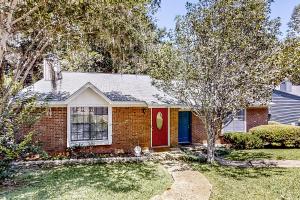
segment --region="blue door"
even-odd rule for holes
[[[186,144],[191,142],[191,112],[185,111],[183,112],[179,112],[178,129],[178,142],[182,144],[185,143],[187,143]]]

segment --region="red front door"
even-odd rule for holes
[[[158,146],[168,146],[168,109],[166,108],[153,108],[152,111],[152,145],[153,147]]]

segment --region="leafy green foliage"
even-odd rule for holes
[[[263,142],[258,136],[246,133],[236,132],[228,132],[230,133],[225,133],[224,136],[225,141],[229,142],[235,149],[253,149],[262,148],[263,146]]]
[[[300,147],[300,127],[289,125],[263,125],[250,129],[250,134],[260,138],[264,143],[265,145],[278,147]]]
[[[284,41],[282,42],[280,47],[281,51],[276,54],[275,53],[272,59],[276,61],[274,65],[276,65],[280,67],[280,71],[279,82],[283,80],[284,78],[288,78],[295,84],[300,84],[300,29],[300,5],[299,5],[295,7],[289,23],[289,27],[288,34]]]
[[[271,147],[277,147],[300,148],[300,127],[296,126],[279,124],[272,125],[264,125],[260,126],[250,129],[249,133],[225,133],[225,140],[232,144],[233,148],[240,149],[244,149],[263,148],[264,146]]]
[[[119,72],[135,71],[139,72],[144,71],[147,66],[145,62],[148,54],[155,43],[159,42],[159,36],[152,15],[159,5],[159,1],[154,0],[122,1],[104,1],[100,0],[92,1],[78,1],[52,0],[45,2],[33,1],[29,0],[17,5],[18,9],[14,14],[14,18],[20,17],[34,9],[34,11],[14,27],[18,31],[15,35],[19,34],[21,39],[18,43],[16,50],[21,53],[26,52],[35,51],[39,43],[47,45],[43,52],[55,53],[62,59],[63,69],[73,71],[104,72]],[[20,44],[23,48],[19,48]]]
[[[288,24],[289,28],[288,32],[288,36],[289,38],[294,37],[300,36],[300,4],[296,6],[295,7],[292,14],[290,21]]]
[[[148,55],[153,51],[153,47],[159,42],[159,36],[157,28],[153,20],[151,13],[154,9],[149,5],[160,5],[151,0],[141,0],[139,1],[125,1],[121,3],[114,3],[94,2],[84,3],[86,18],[80,24],[80,29],[77,37],[78,41],[74,41],[72,46],[65,44],[59,48],[57,52],[63,59],[63,67],[65,70],[76,71],[99,72],[110,72],[143,73],[147,70]],[[68,42],[64,39],[63,44]],[[76,26],[76,22],[71,26]]]
[[[4,180],[4,178],[8,178],[11,174],[9,166],[10,162],[17,159],[22,159],[26,157],[31,153],[39,153],[41,152],[37,145],[35,146],[32,139],[35,133],[30,129],[33,125],[43,113],[43,107],[36,105],[35,97],[31,97],[25,92],[21,94],[19,91],[21,87],[17,84],[14,84],[13,92],[6,102],[4,102],[3,108],[0,113],[0,160],[1,158],[0,167],[0,180]],[[0,100],[2,100],[1,96]]]

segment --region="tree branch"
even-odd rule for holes
[[[38,9],[40,5],[37,5],[34,7],[29,11],[20,17],[16,19],[13,21],[12,20],[11,26],[15,25],[15,24],[29,16],[31,14]]]

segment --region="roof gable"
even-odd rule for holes
[[[111,100],[108,98],[92,84],[88,82],[88,83],[83,86],[69,97],[65,102],[70,105],[87,105],[91,106],[96,105],[106,105],[111,104]]]

